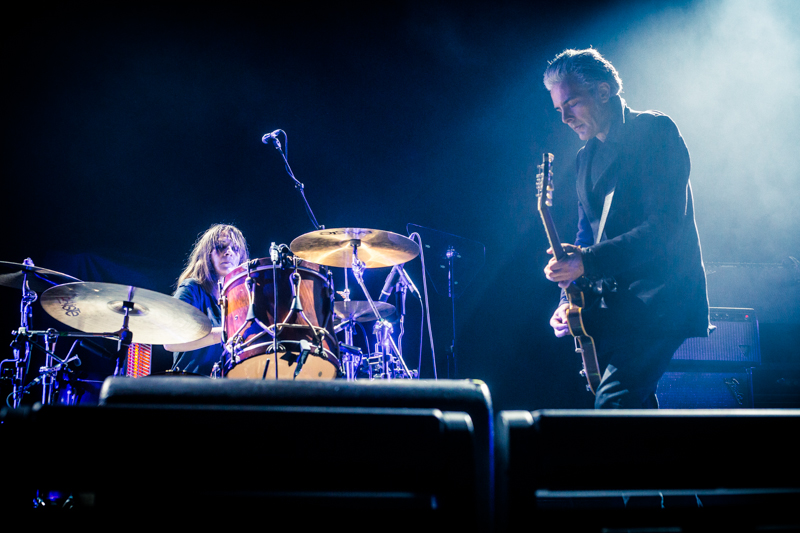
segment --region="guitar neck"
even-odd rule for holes
[[[553,155],[549,153],[544,153],[542,157],[542,164],[538,166],[539,173],[537,175],[538,199],[538,210],[541,216],[549,243],[555,258],[559,261],[566,259],[568,255],[563,248],[550,212],[549,207],[551,206],[553,186],[551,181],[552,175],[551,165],[553,160]]]
[[[550,246],[552,249],[556,260],[560,261],[567,258],[567,254],[563,248],[553,221],[548,209],[541,212],[541,216],[543,221]]]

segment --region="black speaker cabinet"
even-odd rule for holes
[[[751,389],[749,368],[761,365],[761,354],[757,320],[753,309],[731,308],[710,308],[711,323],[717,328],[708,337],[687,339],[676,352],[667,371],[659,382],[657,393],[660,407],[667,409],[716,409],[749,408],[754,407]]]
[[[272,429],[265,421],[262,425],[264,438],[280,440],[291,437],[274,458],[275,448],[261,449],[259,442],[231,441],[229,449],[209,450],[216,465],[236,463],[242,468],[260,467],[261,463],[282,466],[313,459],[318,465],[320,479],[330,480],[339,475],[344,484],[349,471],[358,479],[362,469],[390,480],[397,474],[406,479],[411,471],[422,481],[428,477],[420,457],[426,457],[426,447],[435,452],[437,436],[426,442],[425,435],[412,427],[420,418],[392,418],[392,413],[410,411],[433,413],[441,419],[466,417],[471,451],[452,449],[452,458],[444,459],[431,454],[432,464],[461,464],[447,474],[439,472],[443,482],[448,478],[470,494],[459,499],[435,497],[429,492],[426,505],[438,508],[438,514],[459,515],[469,522],[488,526],[493,519],[494,461],[493,414],[488,387],[484,383],[472,380],[312,381],[270,381],[157,376],[142,378],[108,378],[102,387],[99,409],[141,409],[150,412],[168,409],[180,414],[194,411],[235,413],[275,409],[296,412],[311,408],[314,422],[297,433],[297,429]],[[380,502],[395,502],[400,513],[405,500],[388,497],[390,484],[374,489],[367,483],[355,483],[345,492],[385,494],[384,498],[370,498],[372,509]],[[381,437],[382,441],[372,443],[370,426],[377,431],[389,431],[393,425],[383,420],[409,420],[407,428],[397,424],[392,439]],[[315,444],[316,452],[305,459],[295,451],[298,435],[302,435]],[[183,464],[184,447],[176,446],[169,456],[175,464]],[[231,426],[224,424],[220,427],[208,426],[208,431],[225,432]],[[343,505],[356,514],[351,498],[342,498]],[[397,494],[414,492],[398,485]],[[202,468],[209,465],[190,464],[188,468]],[[306,493],[314,491],[314,483],[309,483]],[[293,414],[283,420],[292,425]],[[349,426],[341,425],[337,420],[346,421]],[[383,418],[377,411],[388,413]]]
[[[659,407],[665,409],[724,409],[747,408],[753,407],[750,386],[750,380],[747,372],[668,372],[662,376],[658,386]]]
[[[71,512],[56,514],[65,520],[91,518],[143,521],[153,523],[174,519],[194,527],[222,519],[236,530],[255,525],[290,525],[303,532],[346,522],[348,531],[373,531],[384,521],[408,528],[420,523],[488,528],[488,495],[478,491],[478,464],[473,426],[467,413],[418,408],[400,408],[225,405],[215,406],[118,406],[41,406],[0,413],[0,426],[5,444],[13,443],[14,457],[6,466],[0,500],[3,515],[42,516],[33,512],[33,501],[41,502],[40,507],[69,508]]]
[[[673,356],[673,362],[692,362],[699,366],[701,364],[737,364],[742,367],[748,367],[757,365],[761,363],[761,353],[758,330],[758,322],[753,309],[735,308],[710,308],[711,323],[717,328],[707,337],[691,338],[686,340]]]
[[[632,410],[612,411],[574,410],[502,411],[497,420],[497,504],[499,531],[519,531],[522,523],[531,531],[757,531],[771,528],[788,529],[800,525],[795,505],[800,499],[800,463],[796,462],[797,444],[790,436],[800,427],[800,410]]]

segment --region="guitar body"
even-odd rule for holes
[[[583,368],[582,373],[587,380],[589,390],[595,395],[600,382],[601,378],[595,342],[592,336],[588,334],[584,322],[584,312],[587,308],[584,292],[580,291],[573,284],[567,291],[569,306],[566,311],[567,322],[569,330],[575,341],[575,351],[581,355]]]
[[[591,283],[582,278],[573,282],[566,290],[569,303],[566,313],[567,322],[570,333],[574,338],[575,344],[575,351],[581,355],[583,368],[582,373],[586,379],[590,391],[595,395],[601,378],[594,338],[587,333],[584,322],[584,311],[588,308],[586,294],[591,292]],[[568,254],[562,247],[549,210],[552,200],[552,175],[551,164],[553,160],[552,154],[545,153],[540,167],[541,173],[537,175],[538,181],[538,209],[542,218],[547,236],[555,257],[559,261],[567,258]]]

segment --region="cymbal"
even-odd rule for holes
[[[62,285],[46,290],[40,299],[44,310],[57,320],[80,331],[91,333],[116,332],[122,328],[124,313],[123,301],[133,302],[133,307],[130,311],[128,327],[132,333],[133,342],[149,344],[175,344],[194,341],[206,336],[211,330],[211,323],[208,317],[190,304],[162,293],[124,285],[94,282],[81,282]]]
[[[414,259],[419,253],[417,244],[410,239],[401,235],[387,231],[359,228],[320,229],[303,235],[291,241],[290,248],[295,255],[307,261],[327,266],[348,268],[352,267],[353,246],[357,245],[357,257],[364,263],[366,268],[378,268],[397,265]]]
[[[351,314],[356,322],[368,322],[378,320],[368,301],[336,301],[334,304],[334,315],[342,320],[346,320],[350,318]],[[380,319],[391,315],[395,310],[395,306],[382,301],[375,301],[375,305],[380,315]]]
[[[44,268],[35,266],[8,262],[0,262],[0,285],[22,290],[23,279],[27,273],[28,286],[36,293],[41,293],[52,287],[66,283],[81,281],[69,275]]]

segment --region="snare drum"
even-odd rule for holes
[[[322,338],[323,354],[310,353],[296,379],[333,379],[339,375],[338,343],[333,334],[333,302],[334,290],[324,267],[287,255],[274,268],[270,258],[257,259],[238,266],[225,277],[221,293],[222,327],[228,353],[224,376],[231,378],[275,379],[275,365],[277,360],[278,379],[294,379],[298,356],[301,352],[300,341],[305,340],[316,346],[316,338]],[[292,275],[296,272],[300,275],[299,298],[304,315],[292,309],[293,292]],[[274,355],[273,333],[276,321],[278,334],[278,355]],[[249,320],[251,291],[247,279],[252,279],[253,313]],[[274,282],[277,288],[277,312],[275,308]]]

